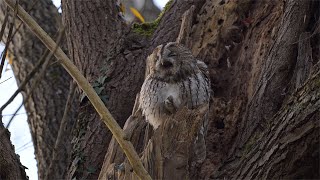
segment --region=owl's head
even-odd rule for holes
[[[190,50],[178,43],[174,42],[170,42],[164,45],[159,45],[148,59],[148,63],[150,74],[153,78],[156,78],[161,81],[170,82],[177,82],[185,79],[200,69],[197,66],[197,60],[193,56]]]

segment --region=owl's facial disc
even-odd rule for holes
[[[162,53],[160,58],[160,62],[161,68],[165,69],[169,69],[174,68],[177,55],[174,51],[168,49],[164,49]]]
[[[165,46],[161,46],[160,48],[161,48],[157,53],[157,60],[155,65],[156,75],[158,78],[162,80],[167,82],[178,81],[179,77],[178,78],[178,74],[180,67],[179,58],[177,50],[175,48],[172,43],[170,45],[170,43]]]
[[[156,68],[157,74],[159,78],[165,81],[173,81],[171,80],[175,79],[175,75],[177,71],[177,66],[175,62],[175,59],[171,58],[161,57],[160,56],[156,64]]]
[[[158,66],[159,68],[158,67],[159,72],[163,75],[161,76],[173,76],[171,75],[175,74],[176,69],[174,61],[174,59],[168,58],[162,58],[160,59],[159,60]]]
[[[165,69],[168,69],[173,67],[173,63],[169,60],[166,60],[162,59],[161,62],[161,67]]]

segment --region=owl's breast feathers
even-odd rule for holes
[[[191,109],[195,108],[201,105],[208,103],[210,98],[210,82],[208,78],[206,65],[202,62],[197,63],[198,68],[195,68],[192,74],[186,78],[179,80],[181,81],[168,82],[162,81],[152,74],[148,75],[143,84],[140,95],[140,107],[147,121],[156,129],[164,120],[168,115],[172,114],[174,110],[178,109],[184,106],[186,106]]]

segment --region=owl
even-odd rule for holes
[[[181,107],[185,106],[192,110],[202,105],[209,104],[211,91],[210,86],[210,81],[208,75],[208,70],[206,64],[198,60],[194,57],[189,49],[176,42],[170,42],[164,45],[159,45],[148,58],[147,61],[146,78],[141,89],[139,103],[139,107],[145,117],[147,122],[153,126],[153,129],[157,129],[165,120],[169,116],[173,114]],[[194,162],[198,164],[202,163],[206,156],[205,135],[207,130],[208,122],[207,113],[204,118],[203,123],[196,138],[194,148]]]
[[[198,60],[194,57],[189,49],[176,42],[170,42],[164,45],[159,45],[147,59],[147,73],[146,78],[141,88],[139,106],[141,109],[143,114],[148,122],[152,125],[156,130],[167,117],[167,116],[172,114],[181,107],[186,106],[190,109],[193,109],[201,105],[208,104],[210,97],[210,84],[207,67],[203,62]]]

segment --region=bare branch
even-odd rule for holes
[[[132,144],[128,141],[124,139],[125,135],[124,133],[112,116],[109,111],[85,77],[81,74],[77,67],[76,67],[62,50],[60,47],[54,54],[59,61],[68,72],[74,79],[80,87],[84,91],[103,121],[108,127],[124,151],[130,162],[136,174],[142,179],[152,179],[148,173],[143,166]],[[51,51],[54,52],[54,50],[57,45],[23,8],[20,5],[18,8],[18,15],[20,18]],[[5,2],[10,8],[14,9],[14,2],[11,0],[5,0]]]
[[[32,70],[27,76],[25,80],[23,81],[15,92],[4,105],[0,108],[0,112],[4,110],[14,99],[24,88],[26,85],[31,79],[40,68],[41,66],[44,62],[45,61],[47,56],[49,52],[49,50],[46,50],[36,65]]]
[[[24,22],[20,22],[20,23],[14,32],[11,38],[10,37],[10,41],[12,41],[14,37],[21,27],[23,23]],[[38,2],[40,0],[34,0],[33,4],[31,4],[31,5],[27,12],[30,12],[33,8]]]
[[[58,48],[58,44],[57,44],[53,52],[50,53],[44,58],[45,60],[43,67],[39,74],[35,80],[35,81],[32,87],[31,86],[31,91],[27,94],[23,101],[23,102],[15,112],[13,116],[11,118],[6,126],[6,129],[8,129],[12,121],[16,115],[23,105],[31,96],[31,94],[37,86],[44,76],[44,75],[49,64],[50,59],[52,58],[53,54],[56,50]],[[59,34],[59,35],[57,39],[57,43],[59,43],[63,34],[64,34],[64,29],[62,29]],[[3,134],[6,131],[4,131],[0,133],[0,138],[1,138]],[[9,101],[7,102],[9,102],[8,104],[11,102]],[[2,108],[1,110],[0,112],[2,112]],[[14,99],[13,97],[12,100]]]
[[[8,123],[5,128],[8,129],[11,124],[11,123],[18,112],[22,107],[24,103],[21,103],[21,104],[14,113],[10,119]],[[1,138],[5,131],[4,131],[0,133],[0,138]]]
[[[19,0],[17,0],[14,7],[14,14],[12,19],[11,26],[10,26],[8,35],[7,42],[6,42],[4,51],[2,53],[2,57],[0,67],[0,79],[2,75],[2,72],[4,64],[8,49],[9,49],[10,40],[12,35],[14,25],[17,14],[17,11]],[[6,13],[9,14],[9,13],[10,12]],[[5,26],[2,27],[5,28]]]
[[[10,77],[5,80],[1,82],[0,83],[1,84],[7,81],[12,78],[12,76]]]
[[[0,39],[1,41],[4,34],[5,28],[8,21],[9,12],[9,8],[7,8],[6,13],[3,24],[2,25],[0,33]]]
[[[6,114],[2,115],[3,117],[6,116],[13,116],[14,114]],[[24,115],[28,113],[19,113],[17,114],[15,115]]]

